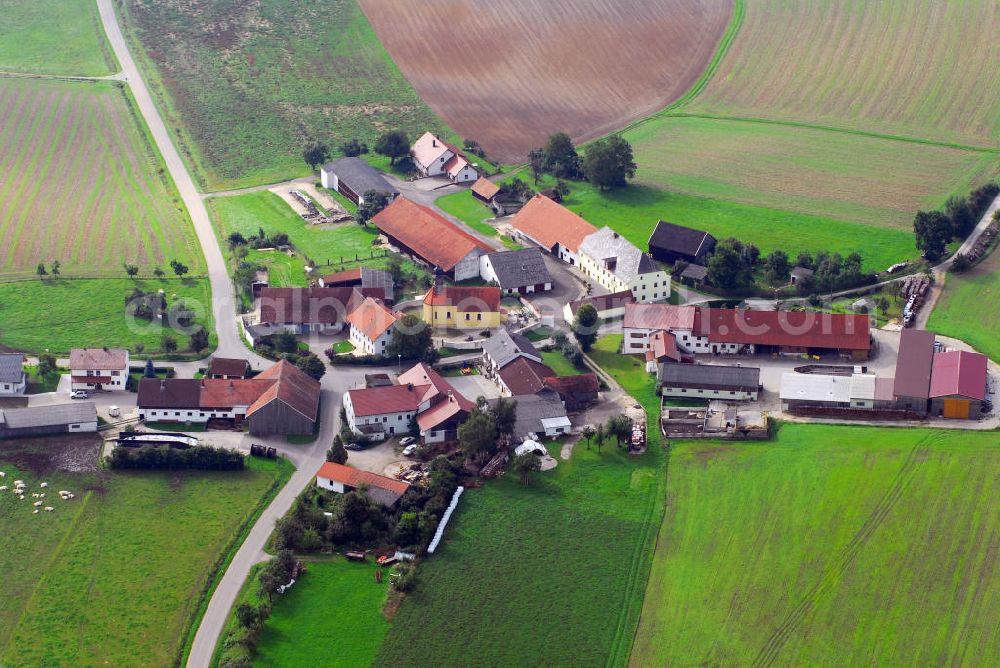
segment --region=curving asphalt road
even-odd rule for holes
[[[249,352],[241,339],[236,317],[237,309],[233,285],[228,275],[225,258],[216,238],[204,203],[186,166],[178,152],[131,55],[116,19],[112,0],[97,0],[100,16],[111,47],[122,68],[121,73],[131,89],[139,109],[150,131],[191,218],[205,258],[212,292],[212,307],[218,338],[217,353],[221,356],[248,356]],[[254,355],[257,363],[267,363],[264,359]]]
[[[190,215],[206,260],[212,295],[212,309],[218,335],[217,354],[221,356],[248,357],[257,369],[271,362],[250,352],[243,343],[237,322],[237,304],[223,254],[216,238],[202,198],[177,150],[130,53],[117,21],[111,0],[97,0],[100,16],[110,44],[122,68],[123,79],[130,87],[137,104]],[[325,458],[326,444],[331,443],[337,424],[337,409],[341,393],[356,383],[361,371],[335,371],[324,376],[321,403],[322,419],[318,439],[310,446],[280,448],[298,469],[289,482],[264,511],[237,552],[213,594],[195,637],[187,665],[199,668],[208,666],[230,611],[252,565],[268,558],[263,549],[277,519],[286,513],[301,490],[306,487]]]

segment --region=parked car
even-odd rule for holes
[[[119,418],[121,415],[120,407],[113,405],[108,407],[108,415],[113,418]]]
[[[353,442],[345,444],[345,449],[355,451],[359,451],[363,449],[361,445]]]
[[[417,444],[412,444],[404,448],[402,452],[403,455],[409,457],[414,455],[417,451],[419,447]]]
[[[76,390],[71,393],[71,399],[89,399],[89,393],[85,390]]]
[[[400,445],[405,446],[403,447],[408,446],[415,442],[415,438],[411,436],[403,437],[400,441]]]

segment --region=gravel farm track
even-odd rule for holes
[[[517,162],[553,132],[563,130],[580,141],[598,137],[659,110],[684,94],[704,71],[728,25],[733,5],[732,0],[629,0],[498,0],[488,3],[471,3],[466,0],[441,0],[431,3],[416,3],[409,0],[359,0],[362,7],[389,53],[428,105],[462,136],[478,140],[492,158]]]

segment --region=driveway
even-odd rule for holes
[[[568,265],[549,255],[543,254],[545,264],[552,278],[552,287],[550,291],[524,295],[524,299],[532,304],[542,316],[552,316],[555,329],[560,330],[566,330],[568,326],[563,313],[563,309],[566,304],[582,297],[586,294],[585,286],[586,282],[582,276]],[[601,285],[594,283],[592,294],[606,294],[607,290]]]
[[[480,395],[488,399],[495,399],[501,396],[498,387],[492,382],[482,375],[470,375],[468,376],[460,376],[450,377],[446,379],[459,393],[467,399],[474,402]]]

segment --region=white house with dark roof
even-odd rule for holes
[[[0,396],[14,396],[23,395],[26,390],[26,375],[23,368],[24,356],[20,353],[4,353],[0,355]]]
[[[82,390],[125,391],[128,378],[129,354],[128,349],[118,348],[76,348],[71,350],[70,359],[71,390]]]
[[[649,303],[668,300],[671,289],[671,277],[652,258],[609,227],[604,227],[583,239],[579,251],[579,266],[584,273],[613,293],[630,290],[638,303]]]
[[[486,281],[496,283],[505,294],[531,294],[552,289],[552,278],[546,266],[543,254],[539,248],[526,248],[524,249],[491,253],[480,257],[481,278]]]

